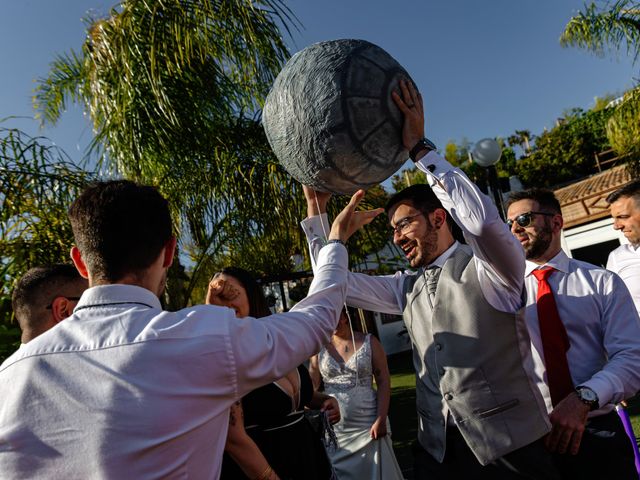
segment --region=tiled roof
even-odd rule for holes
[[[570,185],[558,189],[554,191],[561,205],[564,222],[564,228],[574,227],[609,215],[608,203],[604,200],[612,192],[631,180],[624,165],[620,165]]]

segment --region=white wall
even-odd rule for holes
[[[572,250],[616,239],[621,243],[629,243],[621,232],[613,229],[613,219],[609,217],[604,219],[587,224],[571,228],[563,231],[562,246],[563,250],[570,256]]]

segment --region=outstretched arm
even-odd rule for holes
[[[369,310],[392,314],[401,314],[403,298],[403,278],[401,274],[393,276],[372,276],[356,273],[348,272],[348,284],[347,303],[352,306]],[[307,207],[308,217],[302,221],[301,225],[307,239],[313,271],[316,272],[316,261],[322,248],[326,243],[329,230],[329,223],[326,213],[331,194],[314,190],[310,187],[303,186]]]
[[[241,321],[217,322],[209,330],[220,329],[229,339],[229,357],[235,359],[235,366],[232,371],[236,376],[234,397],[240,398],[250,391],[273,380],[280,378],[321,349],[328,341],[337,324],[344,301],[347,287],[347,251],[343,245],[330,244],[323,247],[319,253],[314,277],[306,297],[295,305],[290,311],[269,316],[259,320],[248,317]],[[329,238],[346,242],[357,229],[373,220],[380,210],[355,211],[365,192],[360,190],[351,199],[349,203],[337,216],[330,230]],[[226,311],[218,314],[227,316],[233,313]]]

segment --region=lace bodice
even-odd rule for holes
[[[367,334],[363,343],[359,349],[345,362],[335,359],[324,347],[319,354],[319,369],[324,382],[325,390],[329,394],[334,391],[339,392],[349,390],[356,386],[372,387],[372,358],[371,351],[370,334]]]

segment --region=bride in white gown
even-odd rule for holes
[[[310,360],[310,371],[316,390],[323,381],[325,393],[335,397],[340,405],[341,419],[334,427],[338,443],[337,449],[328,452],[339,480],[404,479],[393,451],[387,414],[390,400],[390,378],[385,353],[381,344],[375,337],[355,331],[353,340],[347,316],[343,313],[330,343]],[[372,389],[372,380],[375,376],[376,389]]]

